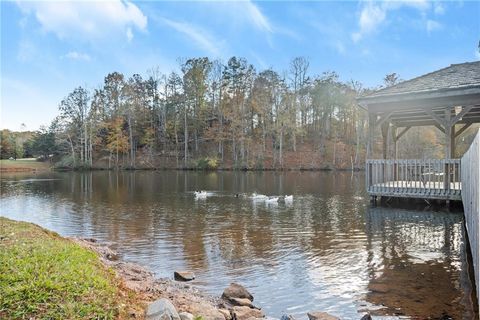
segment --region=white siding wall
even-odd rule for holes
[[[479,234],[479,228],[480,206],[479,207],[480,192],[480,129],[469,149],[462,158],[461,163],[461,173],[462,189],[461,194],[463,203],[466,226],[473,260],[478,301],[480,306],[480,285],[479,281],[480,277],[480,260],[479,262],[480,248],[479,243],[480,239]]]

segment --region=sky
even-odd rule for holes
[[[60,101],[76,87],[83,86],[92,90],[99,87],[108,73],[118,71],[130,76],[135,73],[146,76],[151,69],[158,68],[163,74],[179,70],[179,62],[183,58],[206,56],[226,62],[232,56],[244,57],[260,71],[271,67],[281,74],[288,70],[291,59],[300,55],[310,60],[309,74],[313,77],[327,71],[336,71],[342,81],[359,81],[366,87],[381,86],[385,75],[394,72],[406,80],[457,63],[479,60],[480,20],[480,1],[463,1],[433,2],[424,0],[408,1],[244,1],[240,2],[200,1],[113,1],[53,1],[1,1],[1,52],[0,77],[1,93],[0,128],[36,130],[42,125],[48,125],[57,114]]]

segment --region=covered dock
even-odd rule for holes
[[[456,149],[456,141],[473,123],[480,123],[480,61],[456,64],[374,92],[358,99],[359,105],[367,111],[369,123],[366,166],[366,189],[372,197],[380,196],[451,200],[461,200],[461,161]],[[398,159],[398,142],[410,128],[420,126],[435,126],[444,136],[444,157],[440,159]],[[382,155],[376,158],[374,152],[376,133],[378,129],[382,132]]]
[[[472,124],[480,123],[480,61],[453,65],[377,91],[358,99],[358,103],[368,112],[369,126],[366,166],[366,188],[371,197],[399,197],[427,199],[458,200],[463,201],[465,223],[470,251],[472,255],[478,304],[480,304],[480,130],[465,155],[460,155],[456,149],[456,141]],[[440,159],[398,159],[397,148],[398,141],[410,128],[420,126],[435,126],[444,136],[444,157]],[[375,159],[374,148],[377,127],[381,130],[382,140],[382,154],[380,158]]]

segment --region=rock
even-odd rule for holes
[[[115,268],[117,273],[124,281],[126,287],[132,290],[139,292],[143,290],[147,290],[147,291],[155,285],[155,279],[152,273],[143,268],[138,265],[132,263],[122,262],[111,264]]]
[[[247,306],[251,308],[254,308],[254,306],[250,300],[246,298],[230,298],[229,301],[233,304],[231,305],[238,306]]]
[[[279,319],[282,320],[295,320],[295,318],[291,315],[283,314],[281,318]]]
[[[222,295],[223,298],[229,300],[233,298],[247,299],[251,301],[254,299],[252,295],[242,286],[236,283],[231,283],[224,291]]]
[[[103,244],[99,244],[96,239],[90,238],[73,238],[73,240],[85,247],[86,247],[100,254],[101,257],[107,260],[111,261],[115,261],[119,260],[120,256],[117,252],[112,250],[108,246]]]
[[[232,316],[229,310],[228,309],[220,308],[217,310],[221,313],[222,313],[226,320],[231,320],[232,318]]]
[[[340,320],[340,318],[336,317],[325,312],[310,312],[308,313],[307,313],[309,320]]]
[[[194,317],[191,313],[185,312],[181,312],[180,314],[179,312],[180,319],[183,320],[193,320],[194,318]]]
[[[371,318],[370,314],[366,314],[359,320],[372,320],[372,316]]]
[[[187,271],[175,271],[174,274],[174,279],[177,281],[190,281],[195,279],[195,275],[193,272]]]
[[[171,302],[171,301],[165,298],[161,298],[148,305],[145,315],[145,320],[181,320],[181,319],[175,308]]]
[[[381,283],[372,283],[374,284],[370,284],[368,287],[369,290],[374,293],[388,293],[390,290],[389,286],[385,284]]]
[[[220,310],[211,305],[204,303],[199,303],[191,304],[191,302],[189,302],[189,304],[187,308],[189,312],[193,314],[197,317],[201,316],[204,320],[225,320],[225,318],[224,314],[219,311]]]
[[[234,319],[239,320],[245,320],[253,318],[263,318],[264,316],[263,312],[261,310],[252,308],[245,306],[235,306],[234,305],[233,310]]]

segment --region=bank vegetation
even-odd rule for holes
[[[113,72],[105,76],[102,84],[93,90],[80,86],[71,90],[59,104],[59,114],[49,125],[36,132],[16,134],[4,129],[1,133],[1,157],[36,156],[55,163],[57,167],[72,168],[116,168],[133,169],[137,168],[264,169],[285,169],[362,168],[365,156],[367,123],[365,111],[357,106],[355,98],[370,91],[357,81],[341,81],[339,75],[333,71],[311,76],[309,59],[302,57],[293,58],[283,73],[270,69],[259,71],[244,58],[232,57],[225,63],[204,57],[181,60],[178,71],[165,74],[153,67],[145,76],[135,74],[129,77],[119,72]],[[408,131],[399,147],[399,154],[406,158],[436,157],[441,151],[441,142],[434,128],[418,129]],[[399,79],[396,73],[385,76],[384,86],[394,85]]]

